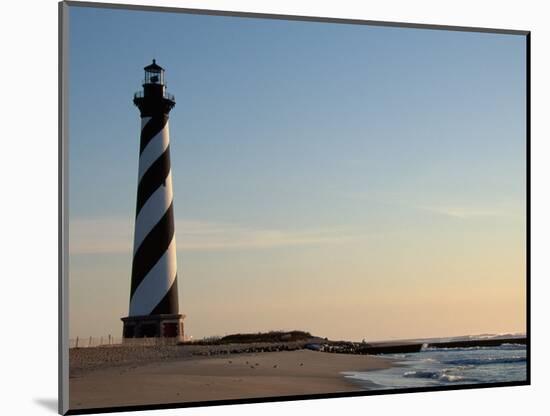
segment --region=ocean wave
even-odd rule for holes
[[[431,347],[423,348],[422,351],[427,352],[434,352],[441,351],[443,352],[452,351],[458,352],[463,351],[472,351],[481,350],[479,351],[488,350],[526,350],[526,345],[522,344],[503,344],[499,346],[485,346],[463,347],[446,348],[442,347]]]
[[[479,339],[491,339],[506,338],[510,338],[523,337],[527,334],[520,332],[517,333],[508,333],[488,334],[470,335],[466,337],[466,338],[474,340]]]
[[[439,361],[433,358],[425,358],[418,361],[421,361],[419,362],[426,363],[439,363]]]
[[[474,381],[474,379],[468,379],[463,376],[454,374],[449,374],[448,369],[443,370],[432,370],[434,371],[426,370],[422,370],[408,371],[403,374],[403,377],[410,378],[416,378],[429,379],[446,382]]]
[[[475,381],[477,380],[471,379],[466,379],[465,377],[456,375],[442,374],[439,378],[440,381],[452,382],[465,381]]]
[[[416,370],[414,371],[408,371],[403,374],[403,377],[426,378],[435,379],[439,378],[440,374],[438,371],[420,370]]]
[[[526,349],[526,345],[525,344],[509,343],[505,343],[500,346],[499,349],[507,349],[505,350],[512,349],[512,350],[519,349]]]
[[[468,358],[449,360],[443,361],[444,364],[453,365],[472,365],[476,366],[481,365],[504,364],[510,364],[515,363],[522,362],[526,361],[526,357],[510,357],[502,358],[488,357],[483,358]]]

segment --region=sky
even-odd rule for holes
[[[358,25],[69,7],[69,249],[70,337],[122,335],[121,317],[128,315],[139,147],[140,117],[132,102],[133,93],[141,88],[143,69],[154,58],[165,68],[168,91],[176,96],[176,105],[169,116],[178,268],[180,312],[185,314],[186,333],[196,338],[242,332],[301,329],[330,339],[379,340],[525,331],[526,283],[525,40],[524,36]]]

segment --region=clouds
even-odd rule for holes
[[[234,224],[189,220],[176,221],[176,238],[178,250],[201,251],[211,251],[241,249],[264,249],[282,247],[327,244],[340,244],[356,240],[362,237],[348,228],[341,227],[309,228],[288,230],[269,228],[259,228],[245,227]],[[71,254],[116,254],[131,253],[133,237],[133,221],[129,218],[101,218],[91,219],[77,218],[70,221],[69,230],[69,250]]]
[[[357,237],[350,234],[348,230],[337,228],[325,228],[290,230],[242,227],[237,225],[187,221],[176,224],[178,236],[178,247],[188,250],[212,250],[235,249],[256,249],[302,245],[332,244],[346,242]]]
[[[514,212],[515,210],[507,208],[487,208],[479,207],[457,206],[416,206],[418,209],[432,213],[448,217],[465,220],[472,219],[495,217],[508,217],[519,216],[519,213]]]
[[[407,212],[411,214],[418,214],[442,217],[446,217],[450,220],[479,220],[495,218],[504,219],[521,219],[525,218],[524,206],[522,205],[523,201],[510,199],[495,201],[476,201],[476,203],[466,200],[460,200],[456,198],[445,198],[441,197],[440,200],[436,200],[432,197],[428,200],[423,201],[416,195],[410,193],[372,192],[369,193],[361,192],[342,194],[343,198],[373,207],[383,208],[383,212],[387,214],[393,210],[397,210],[401,212]]]
[[[341,244],[367,238],[373,234],[374,228],[368,232],[364,229],[348,226],[283,229],[264,227],[259,228],[237,224],[196,220],[176,220],[176,238],[178,250],[197,251],[211,251],[245,249],[264,249],[280,247],[332,244]],[[69,221],[69,249],[71,254],[130,254],[132,250],[134,220],[130,217],[115,218],[106,217],[102,218],[76,218]],[[400,203],[386,200],[383,204],[386,208],[382,211],[388,216],[392,206],[414,213],[422,213],[460,221],[484,220],[491,218],[523,218],[521,207],[513,206],[496,206],[492,207],[451,205],[423,205],[411,203]]]
[[[69,254],[119,254],[128,253],[130,256],[132,252],[133,230],[133,221],[130,217],[117,219],[113,218],[77,218],[69,220]]]

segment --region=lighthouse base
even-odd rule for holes
[[[163,343],[176,343],[184,340],[184,325],[183,321],[186,315],[176,314],[162,314],[160,315],[132,316],[121,318],[123,322],[123,343],[135,343],[139,340],[151,340],[146,343],[163,340]]]

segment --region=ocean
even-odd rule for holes
[[[367,390],[426,387],[451,386],[466,384],[506,382],[518,382],[526,380],[526,345],[510,343],[495,347],[445,348],[423,348],[420,352],[407,354],[388,354],[379,356],[394,359],[397,365],[389,369],[365,372],[344,372],[344,376],[354,380]]]

